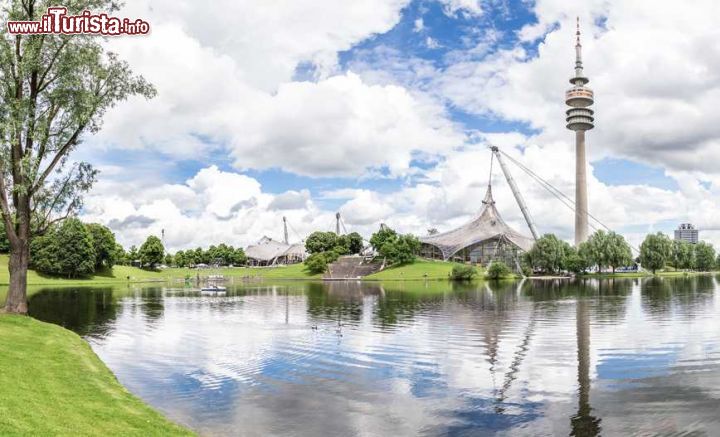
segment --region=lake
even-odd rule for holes
[[[720,426],[720,292],[716,277],[543,281],[462,284],[442,282],[392,283],[292,283],[231,285],[223,296],[157,286],[39,290],[31,297],[30,310],[34,317],[65,326],[83,336],[119,379],[131,391],[170,417],[206,435],[374,436],[449,435],[719,435]]]

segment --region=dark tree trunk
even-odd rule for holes
[[[27,295],[27,274],[29,258],[29,248],[26,241],[21,243],[18,247],[11,248],[9,266],[8,266],[10,275],[9,288],[5,308],[5,313],[20,314],[27,314],[28,310]]]

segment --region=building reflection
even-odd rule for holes
[[[576,323],[577,353],[578,369],[577,373],[578,385],[578,408],[577,412],[571,419],[571,435],[581,437],[595,436],[600,435],[600,425],[601,419],[592,415],[593,410],[590,403],[590,391],[591,387],[590,366],[591,362],[590,349],[590,306],[588,300],[583,298],[578,298],[576,305]]]

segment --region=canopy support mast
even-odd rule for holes
[[[538,232],[532,219],[526,204],[520,192],[514,179],[502,158],[498,148],[495,146],[491,146],[490,148],[493,154],[497,159],[501,167],[507,181],[521,210],[522,213],[528,225],[534,239],[538,240],[539,236]]]

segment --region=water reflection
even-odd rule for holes
[[[291,435],[571,435],[580,436],[673,433],[711,433],[718,428],[717,412],[720,408],[720,338],[716,320],[720,314],[720,296],[714,276],[657,279],[499,282],[478,284],[437,282],[399,283],[312,283],[254,284],[231,287],[224,296],[157,287],[116,289],[44,290],[32,297],[30,309],[33,316],[60,324],[85,335],[95,350],[128,388],[176,419],[206,434]]]

